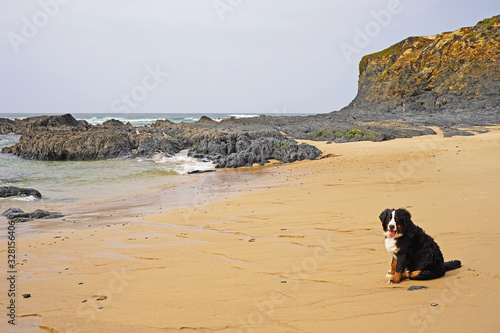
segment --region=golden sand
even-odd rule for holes
[[[500,326],[500,201],[500,128],[494,128],[490,132],[469,137],[444,138],[438,135],[388,141],[335,144],[312,142],[322,150],[326,158],[265,167],[257,185],[250,182],[222,200],[204,204],[208,192],[193,194],[193,202],[204,205],[169,209],[160,214],[132,217],[128,214],[117,217],[71,225],[72,218],[51,222],[53,226],[18,236],[18,294],[30,293],[32,297],[24,299],[19,295],[15,330],[2,315],[2,331],[13,332],[289,332],[448,332],[497,331]],[[385,276],[390,264],[378,216],[384,208],[408,208],[414,221],[437,241],[446,260],[460,259],[463,267],[432,281],[404,281],[399,284],[388,284]],[[6,281],[2,277],[1,307],[7,306]],[[6,240],[4,236],[0,242],[1,262],[6,262]],[[415,292],[406,290],[414,284],[429,287]]]

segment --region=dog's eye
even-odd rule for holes
[[[397,218],[399,217],[395,217],[395,220],[399,219]]]

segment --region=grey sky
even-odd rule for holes
[[[473,25],[479,20],[500,14],[500,0],[426,0],[362,0],[356,1],[294,0],[0,0],[0,113],[23,112],[50,113],[73,112],[187,112],[206,113],[221,112],[254,114],[276,112],[322,113],[340,109],[354,99],[357,89],[358,63],[363,55],[381,50],[409,36],[429,35]]]

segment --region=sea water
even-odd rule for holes
[[[0,186],[12,186],[34,188],[42,193],[43,199],[38,204],[42,204],[41,208],[57,209],[66,205],[84,205],[115,201],[166,187],[173,186],[185,181],[181,176],[195,170],[205,170],[215,168],[211,162],[202,162],[187,156],[187,151],[183,151],[173,157],[157,156],[150,158],[121,158],[98,161],[44,161],[30,160],[7,154],[0,154]],[[31,206],[29,202],[37,200],[33,197],[14,197],[0,200],[0,213],[11,207],[21,208]],[[17,134],[0,135],[0,148],[14,144],[18,138]]]
[[[12,186],[34,188],[41,192],[44,199],[36,202],[37,208],[46,209],[61,209],[68,206],[88,205],[110,201],[116,201],[152,191],[175,186],[188,180],[186,175],[189,171],[214,169],[214,165],[210,162],[203,162],[187,156],[187,149],[172,157],[158,155],[151,158],[120,158],[98,161],[42,161],[25,159],[8,154],[0,154],[0,186]],[[110,119],[116,119],[125,123],[129,122],[134,126],[143,126],[153,123],[158,119],[166,119],[177,123],[182,122],[193,122],[201,118],[202,114],[74,114],[75,119],[84,120],[92,124],[99,124]],[[31,197],[20,197],[16,198],[0,199],[0,214],[7,209],[13,207],[32,209],[35,198]],[[11,134],[0,135],[0,148],[14,145],[19,139],[19,135]],[[207,114],[211,118],[218,121],[231,117],[249,117],[258,115],[218,114]],[[37,114],[0,114],[2,118],[19,119],[32,116]]]

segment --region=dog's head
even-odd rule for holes
[[[413,224],[410,213],[404,209],[386,209],[381,213],[379,217],[382,223],[384,234],[387,238],[396,238],[400,237],[405,233],[411,237]]]

